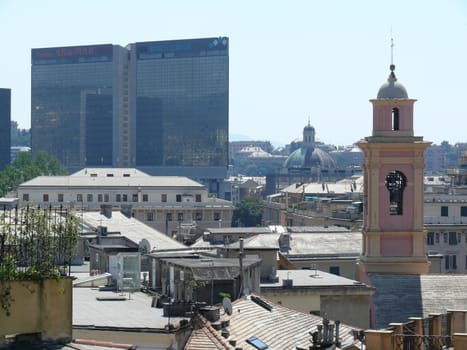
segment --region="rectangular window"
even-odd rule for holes
[[[137,194],[133,194],[132,196],[132,200],[133,202],[137,202],[138,200],[138,195]]]
[[[22,197],[23,201],[29,201],[29,194],[24,193]]]
[[[427,235],[427,245],[434,245],[434,233],[432,232],[428,232]]]
[[[221,216],[219,212],[214,212],[214,213],[213,217],[215,221],[219,221],[221,218]]]
[[[441,206],[441,216],[443,217],[447,217],[448,215],[448,207],[446,206]]]
[[[203,219],[203,217],[202,212],[195,212],[194,215],[193,220],[198,221],[202,221]]]
[[[87,202],[92,202],[93,200],[93,194],[87,194]]]
[[[122,195],[122,200],[123,202],[127,202],[127,195],[125,194]]]
[[[340,270],[339,266],[331,266],[329,271],[330,271],[331,274],[340,275]]]
[[[83,200],[82,194],[77,194],[77,202],[82,202]]]
[[[98,194],[98,198],[97,196],[98,200],[98,202],[102,202],[103,201],[103,197],[102,194]]]
[[[161,202],[167,202],[167,194],[161,194]]]
[[[176,202],[181,202],[182,200],[182,196],[179,194],[177,194],[176,197]]]
[[[196,194],[195,197],[195,202],[201,202],[201,194]]]
[[[116,197],[116,202],[121,202],[121,194],[117,194]]]
[[[63,202],[64,200],[64,195],[63,193],[59,193],[58,196],[58,202]]]
[[[449,232],[449,245],[457,245],[457,233],[455,232]]]
[[[466,217],[467,215],[467,206],[462,206],[461,209],[461,215],[462,217]]]
[[[166,216],[166,221],[172,221],[172,213],[167,213]]]
[[[142,198],[143,202],[148,202],[148,194],[143,194]]]
[[[450,270],[457,269],[456,255],[446,255],[445,258],[445,266],[446,270]]]
[[[43,194],[43,202],[48,202],[49,200],[49,195],[47,194]]]
[[[177,215],[178,221],[183,221],[183,213],[178,213]]]
[[[443,241],[444,243],[448,243],[448,234],[447,233],[443,233]]]
[[[104,194],[104,202],[109,202],[109,194]]]
[[[146,220],[149,221],[154,221],[154,213],[152,212],[147,212],[146,215]]]
[[[440,242],[440,235],[441,234],[437,233],[435,235],[435,241],[438,245]]]

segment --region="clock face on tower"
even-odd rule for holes
[[[405,175],[398,171],[392,171],[386,176],[385,183],[386,187],[390,194],[390,205],[389,207],[390,215],[402,215],[403,213],[402,209],[403,197],[403,192],[406,186],[406,180]]]

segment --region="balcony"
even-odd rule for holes
[[[467,217],[451,217],[431,216],[425,216],[424,219],[424,224],[433,225],[467,225]]]

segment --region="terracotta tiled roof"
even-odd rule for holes
[[[194,322],[197,326],[193,331],[185,346],[184,350],[229,350],[234,348],[228,344],[226,340],[214,329],[208,321],[201,316],[197,316],[194,320]]]
[[[246,350],[257,350],[257,348],[246,341],[255,336],[267,345],[269,349],[294,350],[298,347],[308,349],[311,344],[312,334],[323,321],[322,317],[297,311],[274,303],[262,297],[260,299],[267,303],[270,307],[265,307],[253,301],[250,297],[239,299],[232,303],[232,315],[228,315],[221,311],[221,321],[229,320],[226,328],[228,335],[227,339],[221,336],[221,331],[215,330],[209,322],[204,322],[204,327],[194,332],[188,342],[185,348],[187,350],[214,349],[233,349],[237,347]],[[345,348],[355,342],[350,330],[358,328],[340,324],[340,335],[341,347]]]

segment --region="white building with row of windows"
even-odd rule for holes
[[[458,273],[463,274],[467,273],[467,196],[463,195],[431,194],[425,193],[424,214],[424,224],[427,231],[426,248],[428,255],[433,256],[437,255],[442,256],[440,267],[440,271],[444,273]]]
[[[230,226],[234,206],[228,201],[210,197],[207,188],[203,185],[186,177],[172,176],[152,176],[133,168],[86,168],[67,176],[39,176],[18,186],[17,194],[20,205],[30,204],[55,207],[62,206],[77,210],[87,211],[100,210],[102,206],[110,207],[116,210],[121,210],[162,232],[172,235],[192,227],[217,227]]]

